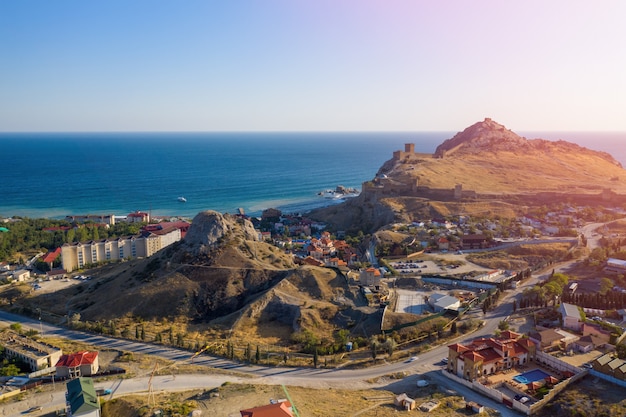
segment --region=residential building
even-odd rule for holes
[[[546,328],[539,327],[536,331],[529,333],[529,338],[536,344],[538,349],[542,351],[549,351],[561,348],[561,343],[563,336],[554,329]]]
[[[379,285],[380,283],[381,275],[380,271],[376,268],[370,267],[365,270],[361,270],[359,278],[361,285],[371,286],[369,285]]]
[[[30,278],[30,272],[29,270],[21,269],[22,270],[17,270],[12,273],[12,279],[15,281],[21,282],[25,281]]]
[[[292,407],[290,403],[286,400],[275,402],[268,405],[262,406],[241,410],[240,409],[241,417],[293,417]]]
[[[462,236],[461,241],[461,247],[464,249],[480,249],[488,247],[488,241],[487,236],[481,234],[471,234]]]
[[[523,365],[535,359],[536,347],[534,342],[527,338],[523,338],[522,335],[508,331],[502,333],[500,338],[483,338],[477,339],[466,345],[458,343],[448,346],[449,350],[447,370],[462,378],[472,381],[480,377],[492,374],[519,365]]]
[[[85,376],[91,376],[97,373],[99,369],[98,352],[96,351],[82,351],[72,354],[66,354],[62,356],[56,364],[56,376],[58,377],[75,378]]]
[[[137,211],[127,215],[127,222],[132,223],[149,223],[150,221],[150,217],[149,213],[142,212],[138,211]]]
[[[561,314],[564,328],[569,329],[576,331],[580,331],[582,326],[582,320],[580,312],[576,305],[566,303],[562,303],[560,309]]]
[[[61,349],[34,340],[10,331],[0,332],[0,345],[4,346],[5,354],[10,358],[17,358],[29,365],[31,371],[35,371],[54,366],[62,355]]]
[[[76,269],[81,269],[87,265],[117,260],[128,259],[142,258],[151,256],[160,250],[180,240],[182,235],[180,229],[176,227],[166,229],[156,230],[153,232],[145,231],[138,235],[95,241],[72,243],[67,243],[62,246],[61,251],[63,269],[69,273]]]
[[[449,240],[445,237],[440,237],[437,241],[438,249],[441,250],[447,250],[450,248],[450,244]]]
[[[67,408],[66,413],[68,417],[100,417],[100,406],[92,378],[81,377],[69,381],[67,384],[67,389],[66,400]]]

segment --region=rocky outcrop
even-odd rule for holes
[[[228,235],[238,236],[245,240],[258,241],[258,234],[250,221],[230,215],[223,215],[215,211],[204,211],[196,215],[193,220],[185,239],[185,243],[192,247],[197,247],[200,253],[219,244],[222,239]]]
[[[457,134],[452,138],[445,141],[436,148],[434,156],[440,158],[452,156],[459,157],[465,155],[506,152],[514,153],[528,157],[534,153],[587,154],[603,159],[612,164],[621,167],[621,164],[606,152],[595,151],[564,140],[550,141],[543,139],[526,139],[487,117],[484,121],[476,123]]]

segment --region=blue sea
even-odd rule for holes
[[[362,182],[372,179],[381,165],[406,143],[414,143],[417,152],[433,152],[438,144],[453,136],[456,132],[377,132],[373,133],[0,133],[0,216],[17,216],[59,218],[72,214],[107,214],[124,215],[137,210],[150,212],[154,216],[172,216],[191,217],[204,210],[234,213],[241,207],[249,215],[258,215],[264,208],[275,207],[287,212],[302,212],[337,202],[319,197],[318,192],[341,185],[360,189]],[[526,138],[564,139],[593,149],[607,151],[626,166],[626,133],[591,133],[587,132],[539,133],[525,133]],[[182,196],[188,200],[185,204],[176,199]]]

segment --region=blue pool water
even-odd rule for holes
[[[543,371],[539,369],[533,369],[535,370],[528,371],[522,374],[513,377],[514,380],[522,384],[527,384],[532,382],[539,381],[543,380],[550,375]]]

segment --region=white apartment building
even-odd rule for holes
[[[136,235],[114,239],[106,239],[95,241],[72,243],[67,243],[63,245],[61,250],[62,264],[63,269],[68,273],[77,269],[81,269],[86,265],[125,259],[132,259],[149,257],[160,250],[180,240],[181,240],[181,230],[177,227],[149,232],[146,232]]]

